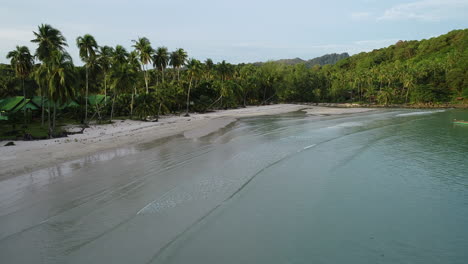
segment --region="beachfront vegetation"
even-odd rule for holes
[[[210,58],[202,62],[194,58],[189,58],[186,51],[180,48],[171,52],[165,47],[153,47],[149,39],[143,37],[132,41],[132,50],[128,51],[121,45],[113,47],[102,45],[89,34],[79,37],[76,41],[83,66],[75,66],[66,50],[67,41],[59,30],[44,23],[31,35],[37,47],[32,56],[27,47],[18,47],[7,55],[12,65],[0,65],[0,98],[19,96],[29,99],[36,98],[30,102],[36,104],[38,110],[30,114],[32,118],[40,118],[43,127],[47,115],[49,136],[53,136],[56,130],[56,118],[74,118],[85,126],[90,120],[102,122],[121,116],[133,118],[157,120],[160,114],[175,113],[204,112],[210,110],[284,102],[346,102],[387,105],[392,104],[423,104],[443,102],[460,102],[468,98],[468,29],[456,30],[432,39],[417,41],[400,41],[389,47],[362,53],[349,57],[345,56],[334,65],[287,64],[280,61],[257,64],[233,64],[223,61],[215,64]],[[103,101],[90,105],[90,97],[102,94]],[[10,122],[17,120],[12,112]]]

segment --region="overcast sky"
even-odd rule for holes
[[[416,0],[412,1],[392,0],[319,0],[229,0],[164,0],[18,0],[12,1],[0,0],[0,62],[6,63],[6,53],[19,45],[26,45],[34,51],[37,47],[29,41],[33,38],[33,33],[41,23],[50,24],[62,31],[69,44],[68,50],[73,57],[76,64],[80,65],[76,43],[76,37],[88,33],[95,37],[99,45],[114,45],[119,44],[131,49],[131,40],[143,36],[149,38],[153,47],[166,46],[171,50],[181,47],[188,51],[189,56],[202,60],[212,58],[215,62],[225,60],[234,63],[264,61],[276,59],[297,57],[309,59],[329,53],[338,53],[347,52],[351,54],[383,47],[393,44],[399,40],[418,40],[443,34],[455,29],[468,28],[468,0]]]

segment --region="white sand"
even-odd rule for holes
[[[243,117],[280,114],[305,109],[308,114],[323,115],[330,115],[363,112],[371,110],[360,108],[333,108],[286,104],[263,106],[221,111],[204,114],[193,114],[189,117],[175,116],[161,118],[158,122],[148,122],[128,120],[117,121],[113,124],[101,125],[94,125],[86,129],[83,134],[71,135],[65,138],[35,141],[15,141],[16,146],[2,146],[7,142],[1,142],[0,151],[0,179],[6,177],[29,172],[42,168],[49,167],[67,161],[72,160],[104,150],[152,141],[162,138],[183,133],[186,138],[196,138],[207,135],[234,122],[239,118]]]

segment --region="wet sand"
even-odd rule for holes
[[[175,135],[182,134],[187,138],[196,138],[208,135],[234,122],[239,118],[267,115],[274,115],[303,110],[312,115],[332,115],[362,112],[373,110],[368,108],[336,108],[322,107],[293,104],[278,104],[266,106],[254,106],[245,108],[219,111],[203,114],[193,114],[189,117],[177,116],[169,116],[163,117],[157,122],[148,122],[129,120],[116,120],[113,124],[101,125],[94,125],[86,129],[83,134],[76,134],[63,138],[35,141],[15,141],[16,146],[2,146],[7,142],[2,142],[0,149],[0,179],[2,179],[48,167],[87,156],[98,152],[131,145],[149,142]]]

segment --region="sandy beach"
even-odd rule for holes
[[[34,141],[15,141],[15,146],[3,146],[7,142],[1,142],[0,153],[0,179],[17,175],[52,166],[64,162],[80,158],[98,152],[130,145],[144,143],[171,136],[183,134],[187,138],[196,138],[208,135],[234,122],[239,118],[266,115],[273,115],[303,110],[312,115],[333,115],[364,112],[374,110],[367,108],[333,108],[291,104],[280,104],[265,106],[254,106],[245,108],[219,111],[203,114],[193,114],[189,117],[177,116],[162,117],[158,122],[148,122],[129,120],[116,120],[113,124],[99,125],[93,125],[85,130],[83,134],[77,134],[62,138]]]

